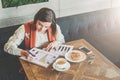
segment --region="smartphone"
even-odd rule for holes
[[[93,52],[91,50],[84,46],[83,46],[79,48],[80,50],[81,51],[87,54],[91,54]]]

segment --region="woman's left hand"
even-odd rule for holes
[[[58,41],[54,41],[50,43],[49,43],[47,47],[46,48],[47,51],[50,51],[53,50],[51,51],[55,50],[53,51],[57,50],[58,45],[59,47],[59,42]]]

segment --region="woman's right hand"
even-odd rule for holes
[[[31,60],[33,58],[32,55],[29,54],[26,50],[22,50],[21,52],[21,56],[24,56],[26,59]]]

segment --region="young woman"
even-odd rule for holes
[[[7,43],[6,43],[4,47],[4,51],[5,51],[11,54],[20,56],[24,56],[28,59],[32,57],[27,51],[19,48],[17,47],[23,42],[21,41],[25,41],[25,45],[26,49],[30,49],[34,47],[41,47],[45,45],[47,43],[48,43],[46,47],[46,49],[48,49],[52,47],[52,48],[57,46],[57,45],[65,42],[63,34],[61,32],[60,28],[56,23],[56,19],[55,14],[52,9],[47,8],[43,8],[41,9],[35,14],[34,19],[33,21],[25,23],[26,24],[21,25],[9,39]]]

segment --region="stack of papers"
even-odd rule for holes
[[[33,59],[29,60],[24,57],[25,56],[19,57],[22,59],[33,63],[44,67],[46,68],[56,60],[60,55],[64,56],[66,52],[67,53],[71,51],[72,51],[73,47],[74,46],[66,45],[62,45],[58,46],[59,47],[55,50],[51,49],[49,51],[41,50],[43,49],[33,48],[31,50],[27,51],[34,56]]]

